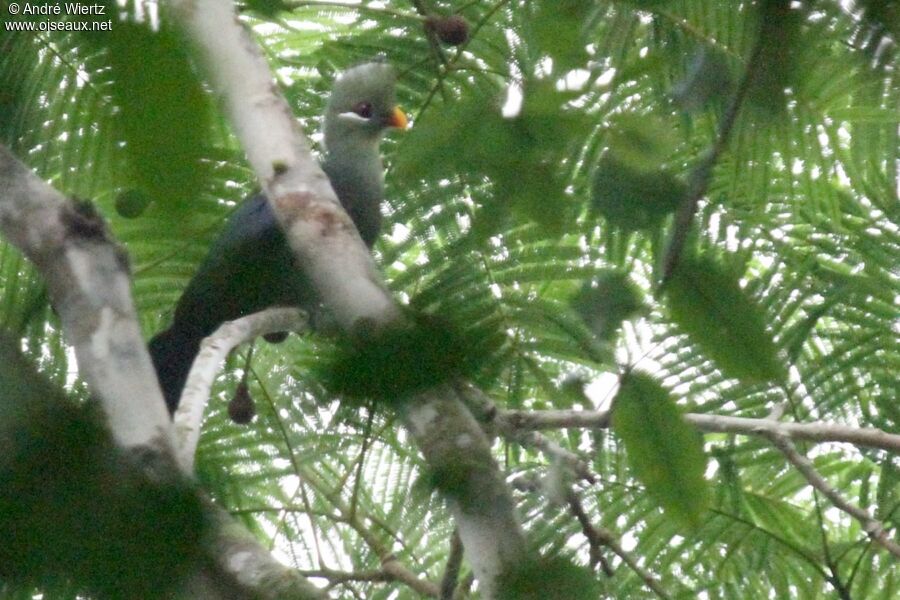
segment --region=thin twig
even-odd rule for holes
[[[428,20],[435,17],[422,0],[411,0],[414,7],[426,26],[424,27],[426,36],[434,54],[437,58],[438,63],[444,65],[448,64],[448,58],[434,29],[430,26],[432,22]],[[441,90],[442,94],[446,94],[443,88],[443,80],[440,80],[442,85]]]
[[[704,196],[708,188],[714,167],[718,159],[726,148],[745,97],[760,67],[760,57],[767,41],[760,31],[743,76],[733,97],[720,121],[716,137],[711,147],[690,174],[687,194],[676,210],[671,237],[663,259],[663,272],[660,288],[664,287],[671,277],[677,265],[693,223],[700,199]]]
[[[416,115],[416,120],[420,118],[428,107],[443,84],[444,79],[454,68],[480,30],[494,15],[498,11],[511,0],[498,0],[472,28],[466,41],[458,47],[456,52],[447,62],[444,69],[438,75],[438,80],[429,92]]]
[[[570,489],[567,500],[571,511],[580,524],[583,532],[589,543],[590,548],[589,557],[591,567],[594,568],[599,565],[606,576],[612,577],[614,572],[602,552],[602,548],[608,545],[612,538],[611,534],[607,530],[595,527],[588,516],[576,493]]]
[[[795,440],[809,441],[814,443],[833,442],[849,443],[858,446],[900,453],[900,435],[889,433],[877,428],[867,427],[860,428],[825,422],[796,423],[792,422],[781,422],[767,418],[752,418],[696,413],[684,414],[685,420],[704,433],[731,433],[756,436],[774,432]],[[570,428],[604,429],[610,426],[610,413],[605,411],[559,410],[533,411],[498,410],[493,417],[495,425],[501,429],[508,428],[520,431],[535,431]]]
[[[617,555],[631,570],[635,572],[654,593],[661,598],[667,599],[672,598],[661,586],[658,580],[648,571],[641,566],[631,553],[627,552],[611,534],[611,533],[605,530],[600,530],[609,536],[607,544],[611,551]]]
[[[532,447],[540,451],[553,461],[559,463],[572,471],[580,479],[592,484],[597,483],[597,478],[591,470],[588,462],[576,454],[537,432],[514,432],[502,430],[506,438],[527,447]]]
[[[801,473],[811,486],[828,498],[834,506],[860,522],[864,531],[875,543],[881,546],[900,559],[900,546],[889,537],[883,523],[873,517],[865,510],[852,504],[848,501],[818,473],[813,464],[807,457],[800,453],[788,437],[773,431],[769,431],[764,434],[795,468]]]
[[[440,585],[440,600],[452,600],[457,586],[461,566],[464,553],[463,546],[457,530],[455,529],[450,541],[450,551],[444,573]]]
[[[373,571],[341,571],[325,568],[320,569],[308,570],[301,570],[300,573],[307,577],[317,577],[327,579],[332,586],[336,584],[345,583],[351,581],[384,582],[392,581],[393,577],[383,570]]]
[[[647,586],[659,597],[667,600],[671,597],[654,575],[640,565],[636,559],[620,545],[614,534],[605,528],[597,527],[590,522],[587,515],[574,492],[570,490],[566,496],[570,509],[579,521],[586,536],[591,544],[601,544],[607,547],[623,561],[625,565],[641,578]],[[535,475],[523,475],[511,481],[510,484],[517,489],[531,493],[544,493],[544,487]]]

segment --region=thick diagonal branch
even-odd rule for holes
[[[716,136],[712,144],[694,168],[689,177],[687,194],[676,209],[672,232],[663,259],[662,287],[671,278],[679,261],[693,223],[700,199],[706,194],[715,165],[727,146],[742,106],[758,70],[765,67],[761,63],[762,50],[769,41],[760,31],[742,78],[719,122]]]
[[[202,53],[213,88],[222,98],[226,111],[293,250],[319,295],[344,330],[353,335],[397,325],[401,318],[400,309],[388,293],[363,242],[310,151],[309,145],[276,87],[260,49],[237,20],[230,4],[216,0],[181,0],[174,3],[190,36]],[[524,553],[524,537],[515,517],[510,493],[491,454],[488,441],[475,420],[451,390],[443,387],[422,393],[406,402],[401,413],[430,467],[438,471],[455,470],[468,493],[448,501],[467,552],[481,583],[484,597],[493,598],[496,579],[506,567],[514,566]]]
[[[102,404],[117,443],[126,448],[145,446],[168,450],[171,446],[171,427],[155,373],[144,345],[131,296],[130,276],[126,257],[109,235],[101,218],[88,203],[69,200],[38,177],[4,147],[0,145],[0,230],[5,238],[32,260],[45,277],[54,307],[59,313],[66,337],[74,348],[80,372]]]
[[[80,371],[101,402],[116,444],[139,455],[144,448],[152,448],[153,464],[162,469],[173,468],[167,459],[172,447],[172,429],[158,383],[140,331],[130,292],[130,279],[126,259],[88,203],[68,200],[38,177],[0,145],[0,232],[36,264],[45,278],[66,335],[75,348]],[[291,598],[309,600],[320,598],[319,592],[303,578],[278,563],[251,535],[218,509],[209,504],[205,517],[214,524],[215,542],[209,546],[209,565],[200,569],[187,584],[190,597],[219,598]],[[231,588],[224,592],[227,580],[244,589]]]

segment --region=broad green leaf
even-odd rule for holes
[[[601,338],[607,340],[612,339],[621,326],[622,322],[635,314],[643,307],[642,298],[639,290],[624,272],[608,270],[600,273],[591,281],[586,281],[581,291],[572,301],[572,305],[591,330]]]
[[[779,358],[777,350],[767,329],[760,309],[739,286],[737,277],[732,275],[713,259],[706,257],[683,256],[665,290],[667,308],[671,318],[727,376],[738,378],[748,383],[775,382],[785,377],[785,367]]]
[[[485,176],[492,182],[493,194],[480,217],[493,226],[502,222],[501,216],[510,212],[542,225],[550,235],[558,235],[576,207],[566,195],[560,163],[571,138],[579,132],[582,117],[564,109],[563,105],[570,95],[555,90],[549,83],[535,81],[525,87],[521,113],[505,119],[492,97],[469,97],[428,115],[414,127],[403,143],[394,167],[401,177],[417,177],[433,181],[445,177],[462,177],[472,183]],[[492,229],[484,228],[484,235],[492,234]]]
[[[653,228],[676,208],[686,193],[686,185],[663,165],[671,159],[676,145],[672,132],[672,126],[665,121],[650,115],[628,113],[614,117],[608,127],[607,136],[608,149],[595,168],[592,183],[592,203],[594,208],[612,224],[627,231],[635,231]]]
[[[638,372],[631,372],[623,377],[620,388],[614,400],[612,420],[613,429],[623,441],[631,470],[669,515],[684,525],[695,527],[699,525],[709,504],[708,482],[704,478],[706,459],[698,432],[686,423],[674,401],[665,389],[651,376]]]
[[[561,557],[524,560],[499,578],[497,600],[593,600],[602,596],[595,576],[585,568],[577,566],[568,559]]]
[[[627,231],[645,230],[658,226],[664,218],[673,212],[687,192],[685,184],[669,172],[664,170],[640,171],[608,155],[601,159],[594,173],[592,192],[593,207],[613,225]]]
[[[702,46],[695,51],[686,74],[674,87],[672,92],[675,100],[682,109],[688,112],[697,112],[714,103],[721,103],[729,96],[732,86],[731,75],[727,61],[721,53],[712,47]]]
[[[533,19],[534,29],[534,38],[538,47],[552,57],[559,67],[559,71],[564,72],[585,63],[588,59],[587,42],[583,34],[584,26],[593,8],[593,3],[587,0],[539,0]]]
[[[665,162],[670,160],[676,148],[677,142],[674,136],[674,127],[670,121],[651,115],[627,113],[615,117],[610,121],[607,131],[607,142],[610,155],[616,160],[637,171],[648,172],[659,169]]]
[[[176,30],[166,25],[155,31],[145,24],[118,22],[104,39],[111,68],[110,89],[120,110],[117,119],[128,160],[133,185],[157,201],[171,207],[184,207],[198,196],[205,186],[208,169],[203,161],[211,131],[211,110],[195,69],[190,60],[186,42]]]

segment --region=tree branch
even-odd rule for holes
[[[570,510],[581,526],[583,533],[587,539],[590,547],[589,558],[591,567],[595,568],[599,565],[607,577],[612,577],[614,573],[611,567],[602,552],[602,547],[608,545],[613,539],[612,533],[605,529],[595,527],[584,509],[578,496],[575,491],[570,489],[567,498]]]
[[[604,528],[596,527],[591,523],[578,498],[574,491],[570,488],[565,493],[565,498],[570,510],[579,522],[591,546],[591,558],[594,559],[595,547],[602,545],[607,547],[622,560],[624,564],[637,574],[652,591],[660,598],[667,599],[671,597],[655,576],[640,565],[639,561],[621,546],[612,532]],[[517,478],[512,481],[513,486],[522,491],[533,493],[544,493],[546,488],[536,476],[526,475]]]
[[[700,199],[704,196],[708,188],[714,167],[728,143],[742,105],[749,89],[756,76],[757,70],[762,67],[760,58],[765,45],[771,42],[760,31],[758,35],[742,78],[720,121],[715,139],[712,145],[690,174],[687,194],[676,209],[672,233],[663,258],[663,272],[661,280],[661,288],[665,285],[674,273],[693,223]]]
[[[878,428],[859,428],[824,422],[800,423],[781,422],[768,418],[752,418],[694,413],[684,414],[684,419],[705,433],[733,433],[743,435],[768,435],[773,432],[791,439],[817,443],[830,442],[842,442],[896,453],[900,452],[900,435],[888,433]],[[522,411],[505,410],[497,412],[495,418],[498,427],[521,431],[534,431],[571,428],[589,428],[604,429],[610,426],[610,412],[604,411],[555,410],[551,411]]]
[[[99,215],[88,204],[70,201],[40,179],[0,145],[0,232],[36,264],[46,279],[55,307],[60,315],[67,338],[74,345],[80,371],[101,403],[116,443],[146,459],[143,449],[150,448],[149,457],[154,468],[176,470],[167,461],[173,449],[172,428],[157,380],[139,328],[130,293],[130,280],[125,256],[109,236]],[[215,524],[209,555],[210,564],[200,569],[187,585],[190,597],[219,598],[242,598],[249,597],[310,600],[322,597],[318,590],[293,571],[278,563],[254,538],[220,510],[208,504],[205,517]],[[228,580],[234,583],[226,592]]]
[[[126,448],[145,446],[167,452],[171,450],[171,427],[160,389],[138,325],[131,294],[127,258],[109,235],[101,218],[89,203],[69,200],[34,174],[0,144],[0,230],[6,239],[32,260],[45,277],[52,301],[61,318],[66,337],[74,347],[80,372],[102,404],[116,442]]]
[[[464,554],[464,550],[459,536],[458,531],[454,531],[450,541],[450,550],[445,569],[440,586],[440,600],[453,600],[454,594],[457,587],[459,575]]]
[[[193,473],[195,456],[204,412],[210,396],[210,391],[221,364],[233,348],[265,334],[283,331],[300,331],[308,325],[305,311],[293,308],[272,308],[221,324],[214,333],[204,339],[189,373],[174,419],[176,443],[176,458],[184,473]]]
[[[569,498],[570,508],[582,526],[584,534],[588,539],[591,546],[592,566],[594,560],[602,564],[607,575],[611,576],[612,572],[609,566],[597,550],[601,545],[606,546],[615,554],[633,571],[642,579],[649,589],[655,593],[658,597],[667,600],[671,597],[658,580],[652,573],[642,567],[636,559],[620,545],[615,537],[609,530],[594,526],[589,520],[574,491],[570,491]]]
[[[231,5],[217,0],[179,0],[173,3],[183,19],[185,27],[202,52],[213,88],[222,96],[228,115],[293,250],[313,285],[344,331],[357,336],[363,331],[378,331],[398,324],[402,320],[400,309],[388,293],[363,242],[310,151],[308,143],[273,83],[268,66],[257,45],[236,19]],[[430,466],[437,471],[454,470],[468,492],[447,500],[482,587],[485,599],[495,595],[495,579],[525,554],[524,535],[515,517],[511,495],[492,456],[486,436],[450,388],[443,385],[418,395],[405,403],[400,413]]]
[[[874,518],[865,510],[852,504],[841,496],[839,492],[826,481],[818,472],[813,464],[807,457],[800,453],[788,437],[776,431],[767,431],[765,435],[782,453],[793,466],[804,476],[811,486],[820,492],[830,500],[835,507],[859,521],[863,529],[873,542],[887,550],[896,557],[900,558],[900,546],[889,537],[883,523]]]

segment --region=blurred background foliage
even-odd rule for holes
[[[260,43],[296,116],[315,142],[328,90],[337,72],[383,53],[399,71],[399,103],[414,117],[411,131],[387,139],[387,233],[374,249],[392,292],[412,308],[454,323],[478,362],[472,377],[500,407],[514,409],[609,409],[618,375],[637,367],[643,373],[623,397],[623,424],[611,432],[570,430],[547,435],[589,460],[598,481],[575,485],[592,522],[612,531],[673,596],[708,598],[885,598],[900,595],[897,561],[872,545],[857,523],[816,496],[776,450],[760,439],[720,434],[703,436],[704,461],[693,448],[697,438],[680,427],[667,437],[664,423],[680,410],[762,418],[782,402],[791,421],[823,420],[899,431],[900,151],[897,52],[900,18],[896,2],[871,0],[539,0],[354,2],[255,0],[237,6]],[[93,199],[132,258],[136,304],[147,336],[165,327],[175,302],[228,214],[257,185],[227,124],[194,68],[190,51],[162,4],[131,1],[110,7],[111,33],[16,33],[0,30],[0,141],[64,194]],[[334,342],[292,335],[279,346],[257,342],[249,368],[241,350],[218,380],[199,448],[198,477],[216,501],[240,517],[287,562],[303,569],[373,570],[390,551],[416,574],[438,581],[447,559],[453,523],[423,482],[422,461],[389,412],[339,404],[318,376]],[[40,279],[14,248],[0,246],[0,320],[44,377],[74,398],[86,397]],[[900,525],[897,458],[880,451],[829,444],[805,449],[832,486],[890,526]],[[747,91],[726,145],[711,170],[682,266],[662,290],[660,267],[675,207],[685,200],[740,83]],[[588,565],[588,543],[576,518],[538,493],[518,491],[515,499],[532,542]],[[611,553],[595,578],[604,597],[655,597],[639,576]],[[497,456],[510,478],[546,475],[549,461],[535,451],[498,439]],[[336,598],[415,598],[417,594],[399,583],[352,581],[337,585]],[[228,402],[245,376],[258,414],[248,427],[228,417]],[[660,439],[687,479],[641,476],[656,468],[653,439]],[[700,498],[693,514],[679,494]],[[46,598],[71,597],[72,591],[47,592]]]

